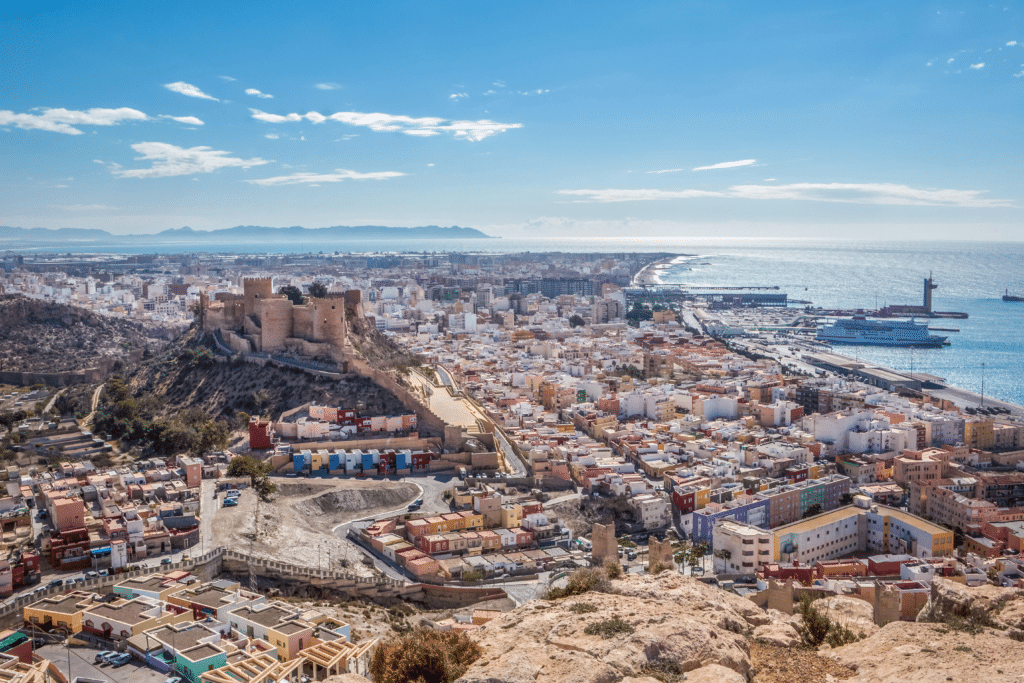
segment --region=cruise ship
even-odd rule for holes
[[[901,347],[930,347],[948,344],[947,337],[929,334],[927,324],[919,324],[913,321],[884,321],[868,320],[861,317],[850,319],[838,319],[831,325],[820,328],[817,333],[816,340],[833,344],[870,345]]]

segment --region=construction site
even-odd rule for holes
[[[363,553],[349,541],[334,532],[339,526],[374,515],[400,511],[420,496],[422,489],[413,483],[375,480],[283,480],[271,501],[259,500],[255,491],[243,491],[236,505],[222,508],[219,499],[214,502],[219,506],[212,524],[212,545],[276,561],[322,569],[344,570],[368,577],[375,575],[373,567],[362,563]]]

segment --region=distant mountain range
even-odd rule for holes
[[[357,239],[365,240],[454,239],[489,239],[493,237],[475,229],[456,226],[442,227],[431,225],[411,228],[380,226],[335,226],[322,228],[243,226],[207,231],[186,227],[165,230],[155,234],[131,235],[116,235],[103,230],[68,228],[52,229],[40,228],[0,227],[0,248],[11,246],[52,245],[71,242],[80,244],[91,242],[107,244],[139,241],[152,242],[186,242],[193,243],[197,240],[207,243],[237,242],[241,239],[255,239],[274,242],[283,241],[287,242],[330,239],[334,240]]]

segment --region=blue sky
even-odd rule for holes
[[[1024,114],[1024,8],[1021,3],[775,3],[488,3],[35,3],[0,18],[3,41],[0,82],[0,181],[7,190],[0,209],[0,226],[101,228],[116,233],[149,233],[179,226],[210,230],[238,225],[462,225],[499,235],[524,237],[625,236],[862,237],[872,239],[1024,239]]]

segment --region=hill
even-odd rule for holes
[[[191,408],[199,408],[214,418],[232,419],[237,411],[275,416],[286,410],[311,402],[353,408],[364,414],[392,414],[404,412],[402,405],[394,395],[365,378],[352,376],[337,380],[312,375],[300,370],[269,365],[263,366],[238,360],[227,363],[215,363],[208,352],[210,343],[201,332],[193,328],[172,344],[158,357],[138,368],[128,379],[128,386],[136,398],[151,396],[156,407],[155,417],[167,418]]]
[[[142,358],[146,349],[161,346],[164,342],[151,336],[146,327],[139,322],[101,316],[82,308],[27,298],[20,295],[3,295],[0,301],[0,370],[11,372],[71,372],[98,367],[108,369],[120,362],[124,363]]]
[[[386,241],[397,240],[494,239],[477,229],[456,226],[446,227],[436,226],[400,227],[368,226],[335,226],[316,228],[307,228],[300,226],[283,227],[243,226],[211,230],[195,230],[189,227],[169,229],[156,234],[132,235],[116,235],[100,229],[44,228],[0,227],[0,248],[34,245],[62,245],[74,241],[77,249],[83,246],[123,245],[141,242],[148,244],[192,244],[198,239],[205,245],[239,244],[239,240],[257,239],[262,242],[287,243],[353,239]]]

